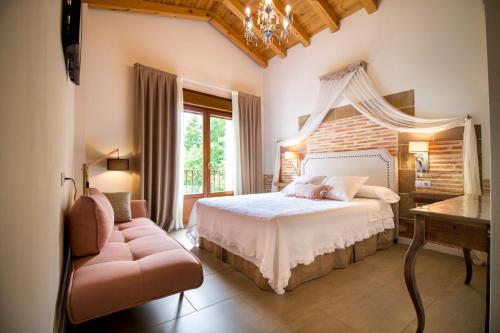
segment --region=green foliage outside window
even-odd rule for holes
[[[186,118],[187,124],[185,125],[184,142],[185,153],[184,160],[184,185],[186,194],[200,193],[203,192],[203,141],[202,136],[203,120],[202,115],[186,114]],[[210,133],[211,175],[211,192],[224,191],[225,138],[226,133],[226,129],[225,125],[227,120],[220,118],[210,117]]]
[[[227,120],[220,118],[211,117],[210,122],[210,142],[211,160],[212,168],[215,170],[223,170],[225,162],[225,125]]]

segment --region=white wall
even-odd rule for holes
[[[137,62],[182,76],[186,78],[230,89],[262,96],[263,70],[208,23],[130,13],[91,9],[85,8],[83,15],[83,47],[81,89],[77,97],[79,110],[84,118],[85,128],[86,159],[90,160],[117,147],[124,153],[132,152],[133,76],[132,65]],[[104,163],[91,169],[91,185],[106,191],[131,190],[131,179],[129,174],[121,172],[106,172]]]
[[[471,113],[482,126],[484,176],[489,179],[489,119],[484,10],[479,0],[382,0],[378,11],[368,16],[364,9],[341,21],[341,30],[332,34],[327,29],[314,36],[309,47],[305,48],[300,45],[290,49],[285,59],[274,58],[264,73],[265,173],[271,173],[274,159],[274,142],[295,132],[298,128],[298,116],[311,113],[315,102],[319,86],[318,76],[331,72],[357,60],[368,61],[368,72],[383,95],[415,88],[416,100],[416,115],[424,117],[446,117],[464,115]]]
[[[60,37],[61,1],[12,1],[0,1],[0,66],[1,70],[0,83],[0,170],[0,259],[0,304],[0,332],[52,332],[62,266],[63,242],[63,221],[72,188],[69,183],[60,186],[60,171],[72,176],[73,170],[73,147],[74,85],[67,80],[65,70]]]

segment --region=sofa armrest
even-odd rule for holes
[[[144,217],[149,218],[149,217],[146,200],[131,200],[130,204],[131,206],[131,212],[132,218],[137,218]]]

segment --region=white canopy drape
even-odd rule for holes
[[[177,177],[174,191],[175,191],[173,206],[173,222],[171,223],[169,231],[176,230],[183,228],[183,212],[184,190],[184,157],[185,153],[184,151],[183,114],[184,110],[183,93],[183,89],[184,79],[178,76],[177,81],[177,123],[176,142],[177,146],[175,160],[175,165]]]
[[[276,156],[273,180],[273,191],[277,190],[276,185],[279,179],[280,167],[280,148],[298,144],[309,136],[318,128],[330,109],[334,107],[341,96],[347,99],[356,110],[369,119],[381,126],[395,131],[415,133],[434,133],[460,126],[464,126],[464,143],[463,147],[464,157],[464,194],[481,194],[479,174],[479,167],[477,150],[476,135],[471,117],[459,118],[425,119],[408,115],[398,110],[389,104],[377,91],[362,65],[346,72],[342,75],[322,80],[317,104],[304,126],[294,135],[277,142]]]

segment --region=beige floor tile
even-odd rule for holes
[[[458,281],[462,281],[465,277],[465,266],[464,259],[459,257],[435,252],[423,249],[417,258],[416,267],[416,280],[424,305],[427,306],[442,294],[453,284]],[[407,291],[404,279],[404,254],[402,259],[397,260],[393,260],[395,264],[385,271],[377,282],[397,291]]]
[[[425,332],[433,332],[438,333],[451,332],[455,333],[478,332],[484,332],[484,317],[485,313],[484,308],[485,304],[483,295],[476,295],[453,291],[450,290],[441,298],[437,300],[429,307],[425,310],[426,320]],[[417,325],[416,319],[404,332],[415,332]]]
[[[485,313],[486,277],[486,267],[473,266],[474,275],[470,285],[465,285],[462,279],[458,280],[451,286],[425,310],[426,320],[425,332],[436,332],[434,333],[449,332],[463,333],[470,332],[484,332]],[[407,333],[416,331],[417,326],[416,320],[403,332]]]
[[[316,333],[328,332],[349,333],[353,333],[358,332],[344,323],[320,309],[314,309],[301,315],[290,318],[284,318],[281,325],[270,331],[270,333]]]
[[[324,307],[323,310],[360,332],[401,332],[416,316],[410,298],[405,294],[395,292],[391,289],[375,282],[367,285],[364,289],[345,289],[330,299],[330,304]]]
[[[273,292],[261,290],[248,278],[220,261],[204,250],[191,249],[203,264],[205,280],[201,288],[186,292],[181,307],[176,306],[179,299],[176,295],[113,314],[77,327],[75,332],[218,332],[267,332],[271,333],[290,332],[414,332],[416,328],[416,316],[404,282],[403,271],[403,261],[407,246],[395,245],[346,268],[332,271],[327,275],[304,284],[283,295],[277,295]],[[479,332],[483,331],[486,278],[486,268],[474,266],[472,286],[463,285],[465,272],[463,258],[441,254],[430,251],[422,251],[417,262],[417,280],[426,307],[427,321],[426,332]],[[181,232],[178,237],[186,237]]]
[[[194,246],[191,242],[186,236],[187,229],[182,229],[170,232],[169,231],[169,235],[173,237],[179,242],[188,250],[190,250],[194,248]]]
[[[254,284],[244,275],[234,270],[227,270],[215,273],[204,277],[204,281],[201,287],[191,290],[185,292],[185,295],[193,306],[198,310],[203,308],[228,299],[237,295],[249,288],[255,288]]]
[[[278,295],[273,292],[260,289],[256,287],[250,288],[241,293],[240,296],[249,304],[255,308],[258,312],[264,316],[268,314],[273,314],[274,318],[278,318],[283,315],[288,315],[292,317],[296,315],[300,316],[301,314],[328,303],[328,296],[331,291],[331,287],[320,279],[316,279],[299,286],[295,289],[282,295]]]
[[[220,272],[231,268],[230,265],[223,262],[215,257],[207,251],[196,247],[191,250],[191,251],[202,263],[205,275],[209,275],[216,272]]]
[[[377,255],[368,257],[361,261],[352,264],[345,268],[333,270],[327,275],[321,278],[324,282],[328,284],[333,288],[343,288],[347,286],[352,289],[361,289],[365,288],[367,284],[373,283],[379,281],[388,268],[387,266],[382,265],[375,261]]]
[[[195,312],[191,315],[175,319],[150,329],[144,331],[148,333],[158,333],[162,332],[175,333],[248,333],[266,332],[266,330],[261,319],[238,297],[233,298]]]
[[[190,313],[195,312],[195,310],[185,297],[181,298],[177,294],[154,301],[129,309],[125,310],[84,323],[75,327],[69,331],[76,332],[107,333],[118,332],[122,333],[133,332],[139,332],[148,327],[151,327]]]

